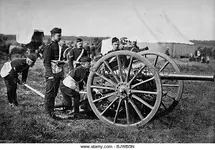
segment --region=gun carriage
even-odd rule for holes
[[[155,117],[159,117],[167,114],[173,111],[180,101],[183,91],[183,80],[214,81],[214,75],[206,76],[181,74],[178,66],[170,57],[162,53],[145,51],[137,53],[125,50],[112,52],[102,57],[92,66],[87,83],[87,96],[90,107],[98,118],[106,124],[121,127],[127,127],[142,126],[151,120]]]
[[[108,125],[111,125],[117,127],[129,127],[142,126],[144,125],[154,118],[163,116],[173,111],[180,101],[183,91],[183,80],[213,81],[214,81],[215,75],[193,75],[180,73],[179,67],[177,65],[170,57],[162,53],[144,51],[137,53],[126,50],[122,50],[109,53],[101,57],[91,68],[86,87],[86,91],[79,92],[82,96],[80,106],[85,111],[93,111],[96,116],[102,121]],[[42,97],[44,98],[44,95],[38,91],[25,84],[25,86]]]

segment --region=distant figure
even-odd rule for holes
[[[168,47],[165,52],[166,55],[169,56],[170,56],[169,49]]]
[[[211,61],[210,60],[209,56],[206,56],[206,62],[207,64]]]
[[[66,56],[67,52],[66,52],[69,48],[70,47],[66,45],[65,41],[64,41],[61,47],[61,51],[63,55],[63,58],[61,59],[66,60]]]
[[[215,60],[215,47],[212,51],[212,55]]]
[[[195,61],[195,58],[193,53],[190,53],[189,57],[189,61]]]
[[[84,48],[87,52],[89,58],[90,55],[90,48],[89,44],[86,44],[84,47]]]
[[[196,60],[199,62],[201,59],[201,54],[200,50],[198,50],[196,56]]]
[[[93,43],[90,48],[90,54],[91,60],[92,58],[93,60],[96,55],[96,49]]]
[[[132,48],[131,46],[131,51],[136,52],[136,53],[139,52],[139,47],[137,45],[137,41],[132,41],[131,44]]]

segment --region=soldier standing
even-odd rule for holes
[[[88,56],[88,52],[83,48],[83,40],[81,38],[77,38],[76,43],[76,48],[71,49],[70,53],[69,51],[69,56],[68,60],[70,71],[71,71],[75,68],[80,64],[80,60],[82,57],[86,57]]]
[[[90,54],[91,60],[92,58],[93,60],[96,55],[96,49],[93,43],[90,48]]]
[[[113,37],[111,43],[112,41],[112,45],[113,49],[112,50],[107,53],[109,53],[122,50],[121,48],[120,50],[120,42],[118,38],[117,37]],[[127,66],[129,61],[127,59],[125,55],[121,55],[120,58],[122,66],[126,67]],[[118,64],[116,58],[113,59],[115,60],[110,60],[109,64],[111,68],[118,68]]]
[[[43,62],[45,69],[46,88],[45,97],[45,110],[51,118],[56,119],[58,119],[54,113],[54,107],[55,99],[57,95],[59,86],[60,85],[60,81],[63,80],[64,76],[64,72],[63,68],[64,62],[61,60],[63,59],[62,55],[61,50],[58,43],[61,39],[61,29],[59,28],[54,28],[50,31],[51,33],[51,43],[45,47],[44,54],[44,62]]]

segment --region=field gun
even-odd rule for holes
[[[198,75],[184,74],[180,73],[180,70],[176,63],[168,56],[162,53],[144,51],[137,53],[126,50],[122,50],[120,51],[112,52],[100,58],[91,68],[86,87],[86,91],[81,91],[82,97],[81,103],[86,104],[86,109],[94,112],[95,115],[102,121],[108,125],[116,127],[131,127],[142,126],[144,125],[154,118],[166,115],[173,111],[180,101],[183,91],[184,85],[183,81],[186,80],[209,81],[214,81],[214,75]],[[24,86],[44,98],[43,94],[24,83]]]
[[[214,80],[214,75],[197,75],[181,74],[178,66],[170,57],[162,53],[144,51],[137,53],[125,50],[112,52],[100,58],[91,69],[88,79],[87,86],[87,96],[89,104],[93,111],[100,120],[109,125],[120,127],[129,127],[142,126],[148,122],[153,118],[162,116],[172,112],[174,108],[178,105],[182,95],[184,85],[182,80],[215,81]],[[94,89],[99,90],[100,96],[95,97],[93,93]],[[122,58],[126,59],[127,64]]]

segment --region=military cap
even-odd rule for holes
[[[35,55],[31,54],[26,57],[30,59],[34,62],[35,62],[37,58]]]
[[[76,41],[77,42],[81,42],[84,41],[80,38],[77,38]]]
[[[91,62],[91,58],[89,57],[82,57],[80,60],[80,62]]]
[[[60,33],[63,31],[59,28],[56,27],[54,28],[50,31],[52,33],[50,34]]]
[[[112,45],[115,41],[116,42],[120,40],[116,37],[113,37],[112,40]]]

